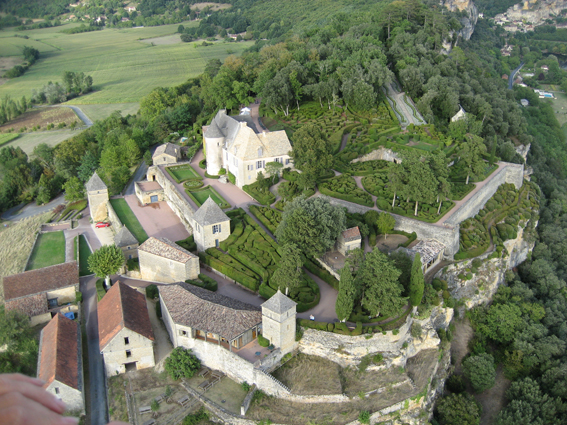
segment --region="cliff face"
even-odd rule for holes
[[[447,281],[448,287],[452,297],[464,300],[467,309],[483,304],[489,301],[496,292],[498,288],[505,280],[505,272],[515,267],[527,259],[529,253],[533,249],[534,243],[526,241],[524,237],[524,230],[519,226],[517,238],[504,242],[505,248],[509,254],[503,258],[499,258],[487,259],[490,253],[485,254],[478,258],[483,261],[470,280],[462,278],[472,272],[473,265],[471,260],[449,265],[435,276]]]
[[[469,40],[472,35],[479,16],[477,8],[472,0],[441,0],[440,4],[448,9],[453,12],[459,11],[462,12],[464,11],[467,15],[467,17],[460,18],[460,21],[463,27],[458,34],[465,40]]]

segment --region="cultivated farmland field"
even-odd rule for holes
[[[53,130],[49,131],[45,131],[23,134],[22,134],[16,139],[1,147],[7,146],[20,147],[27,155],[31,154],[36,146],[42,143],[46,143],[50,146],[54,146],[67,139],[79,134],[79,130]]]
[[[31,270],[38,269],[58,264],[65,263],[65,237],[63,231],[55,231],[57,232],[44,233],[39,235],[28,263],[27,270]]]
[[[50,108],[52,107],[44,107],[46,108],[33,109],[26,112],[15,119],[1,126],[0,127],[0,132],[5,132],[12,128],[16,132],[23,128],[30,130],[37,125],[44,130],[45,130],[48,124],[53,124],[56,128],[60,123],[66,126],[70,125],[74,121],[81,123],[81,121],[72,109],[64,107]]]
[[[20,32],[9,30],[0,32],[0,57],[21,56],[24,44],[37,48],[41,53],[40,59],[22,76],[8,81],[0,87],[0,97],[8,95],[14,98],[29,97],[33,88],[39,88],[51,81],[60,81],[64,71],[84,72],[94,78],[94,91],[84,96],[71,100],[70,104],[95,104],[128,103],[137,102],[154,88],[159,86],[166,87],[179,84],[200,74],[208,60],[216,58],[223,60],[232,52],[237,55],[254,42],[229,43],[224,41],[215,42],[213,46],[198,46],[201,42],[153,45],[140,40],[173,35],[177,30],[178,24],[153,27],[122,29],[105,29],[101,31],[73,34],[64,34],[59,31],[78,25],[68,24],[60,27]],[[15,38],[15,34],[22,35],[24,32],[30,39]],[[187,27],[195,26],[197,21],[183,23]]]
[[[121,103],[103,104],[77,105],[93,122],[104,119],[108,117],[115,111],[120,111],[122,116],[126,116],[130,114],[135,115],[139,109],[139,102],[133,102],[131,103]]]

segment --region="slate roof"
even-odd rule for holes
[[[170,155],[177,158],[179,156],[180,148],[180,147],[174,144],[170,143],[166,143],[157,147],[152,156],[152,158],[153,158],[159,155],[164,154]]]
[[[265,308],[278,314],[281,314],[287,311],[297,305],[297,304],[285,295],[279,290],[273,296],[261,305],[262,309]]]
[[[346,243],[351,241],[360,240],[361,239],[361,235],[358,226],[355,227],[351,228],[350,228],[342,232],[342,236]]]
[[[88,181],[85,186],[88,192],[92,191],[107,190],[107,186],[105,184],[95,171],[91,177]]]
[[[139,334],[153,341],[154,337],[144,294],[117,280],[98,304],[98,318],[100,349],[103,350],[106,346],[122,329],[126,328]]]
[[[180,282],[176,284],[158,286],[160,297],[170,314],[174,323],[195,329],[216,334],[229,340],[233,339],[262,322],[262,313],[258,307],[185,283]]]
[[[46,293],[40,293],[38,294],[34,294],[11,300],[6,300],[5,305],[5,311],[11,311],[16,310],[21,312],[25,314],[31,318],[32,317],[44,314],[48,312],[48,306],[47,297]]]
[[[8,276],[3,279],[4,293],[5,300],[9,300],[30,295],[67,287],[79,283],[79,271],[77,262],[74,261],[25,272],[14,275]]]
[[[425,265],[438,256],[440,252],[444,251],[446,245],[434,239],[428,239],[426,240],[421,240],[414,246],[412,250],[420,254],[422,264]]]
[[[214,201],[209,197],[201,206],[195,213],[193,217],[196,222],[202,226],[212,225],[224,222],[231,220]]]
[[[114,242],[117,247],[121,247],[133,245],[137,245],[138,241],[124,224],[123,227],[118,231],[114,237]]]
[[[41,333],[41,349],[39,354],[38,369],[38,378],[45,380],[44,389],[55,380],[75,389],[82,391],[79,385],[78,332],[78,324],[72,320],[67,318],[58,312],[44,328]]]
[[[138,249],[138,251],[142,251],[179,262],[184,263],[196,257],[195,255],[166,238],[161,238],[149,237]]]

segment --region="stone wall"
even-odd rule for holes
[[[398,154],[391,149],[382,147],[378,149],[373,151],[372,151],[365,155],[359,158],[353,159],[351,163],[361,162],[365,162],[373,160],[385,160],[390,162],[401,163],[402,159]]]
[[[140,267],[140,272],[143,280],[147,280],[168,283],[183,282],[189,279],[197,279],[200,269],[198,257],[194,256],[185,263],[175,261],[156,255],[147,252],[142,250],[138,250],[138,254]]]
[[[505,183],[509,183],[514,184],[517,189],[521,188],[523,183],[523,177],[524,169],[523,165],[507,163],[498,163],[505,166],[499,170],[495,171],[496,174],[477,192],[465,203],[447,219],[445,223],[451,225],[457,225],[466,219],[474,216],[483,208],[486,203],[496,192],[499,186]]]
[[[147,338],[124,327],[101,351],[103,355],[103,359],[105,367],[106,374],[109,378],[117,373],[125,373],[125,364],[129,363],[136,362],[136,368],[141,369],[155,366],[153,346],[153,342]],[[130,351],[131,355],[127,357],[126,350]],[[125,338],[128,338],[129,343],[125,345]]]
[[[78,291],[78,284],[71,286],[50,291],[49,290],[46,294],[47,299],[57,298],[58,302],[58,305],[61,305],[72,302],[75,302],[76,298],[76,291]]]
[[[84,412],[84,402],[82,393],[78,390],[67,385],[59,381],[55,380],[50,383],[46,389],[46,391],[52,394],[56,397],[62,400],[65,404],[69,412],[79,413]]]
[[[116,232],[123,227],[123,225],[120,219],[113,208],[110,202],[111,201],[107,201],[106,205],[108,216],[109,219],[112,225],[112,229]]]
[[[94,191],[88,192],[88,203],[91,216],[92,220],[95,222],[101,221],[106,219],[108,214],[107,207],[109,197],[107,190],[102,190],[100,191]]]

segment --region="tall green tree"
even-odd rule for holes
[[[193,353],[191,349],[187,349],[183,347],[175,347],[170,355],[166,360],[164,366],[165,369],[172,379],[177,380],[184,378],[190,378],[201,368],[201,362]]]
[[[364,262],[361,266],[356,277],[357,284],[362,288],[362,306],[373,316],[380,314],[387,317],[392,316],[399,313],[402,307],[406,304],[406,300],[402,296],[403,287],[398,280],[400,272],[389,259],[386,255],[375,248],[373,251],[367,254]]]
[[[349,319],[350,316],[354,307],[356,291],[355,281],[351,269],[351,263],[347,260],[344,266],[340,271],[340,281],[338,294],[335,307],[336,313],[339,320],[343,322]]]
[[[88,259],[88,268],[99,277],[104,277],[106,286],[110,287],[110,275],[115,274],[120,268],[124,264],[125,258],[122,250],[115,245],[103,245],[100,249],[94,251]]]
[[[393,230],[395,225],[395,220],[393,216],[387,213],[384,212],[379,214],[376,224],[380,232],[380,233],[384,234],[385,239],[387,238],[387,234]]]
[[[294,133],[293,138],[293,149],[290,154],[296,168],[302,171],[302,176],[309,187],[312,187],[320,178],[324,173],[331,169],[333,164],[332,145],[317,126],[313,124],[306,124]]]
[[[295,243],[306,256],[318,256],[329,250],[335,243],[340,233],[346,229],[346,216],[343,208],[332,206],[326,197],[305,198],[304,195],[296,198],[285,206],[281,221],[276,231],[276,236],[280,244]]]
[[[461,144],[461,146],[457,154],[464,165],[467,172],[466,184],[468,184],[471,175],[477,178],[482,176],[484,172],[486,164],[482,157],[486,152],[486,147],[482,138],[468,133],[465,137],[465,142]]]
[[[468,357],[463,363],[463,368],[464,374],[470,382],[475,392],[480,393],[493,387],[495,383],[496,373],[494,365],[494,359],[491,354],[484,353],[477,355]]]
[[[281,259],[277,268],[270,279],[271,279],[271,283],[277,285],[278,288],[287,295],[291,294],[294,295],[297,290],[301,285],[302,279],[302,269],[303,263],[301,251],[295,243],[288,243],[283,246]]]
[[[80,200],[85,198],[85,188],[82,182],[76,177],[72,177],[62,186],[65,191],[65,199],[71,202]]]
[[[421,257],[419,253],[416,253],[413,262],[411,272],[409,295],[410,302],[412,306],[417,306],[420,304],[423,297],[424,291],[425,282],[422,267]]]
[[[272,178],[272,182],[275,182],[276,177],[278,177],[283,167],[283,165],[281,162],[277,162],[273,161],[275,162],[270,162],[266,163],[266,168],[265,166],[266,171]]]

